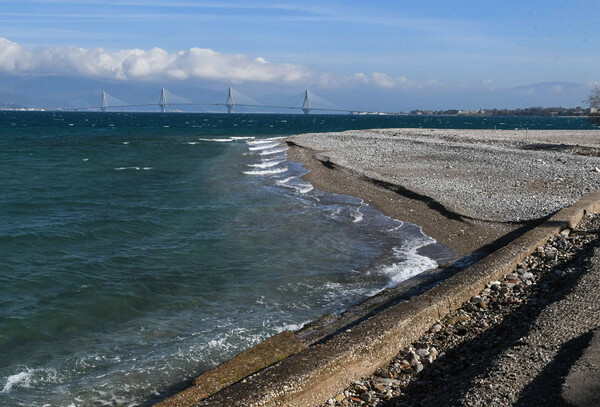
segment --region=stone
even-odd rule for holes
[[[432,332],[435,333],[439,332],[442,328],[443,327],[439,324],[437,323],[433,325],[431,329]]]
[[[457,315],[459,316],[454,316],[448,319],[448,321],[447,321],[449,325],[454,325],[460,322],[470,320],[470,318],[469,316]]]
[[[422,348],[423,349],[418,349],[416,352],[419,357],[422,358],[426,357],[430,354],[428,349]]]
[[[415,366],[415,372],[418,373],[422,371],[424,367],[422,363],[417,363]]]
[[[413,366],[417,364],[419,362],[420,358],[414,351],[410,351],[408,354],[406,359],[409,364],[409,365]]]
[[[435,347],[431,347],[429,350],[429,354],[434,358],[432,359],[436,359],[438,354],[438,352],[436,348]]]
[[[361,400],[368,403],[372,401],[372,397],[373,398],[371,394],[367,392],[368,393],[363,393],[360,397]]]
[[[375,378],[374,381],[376,383],[382,384],[388,386],[397,386],[401,385],[402,382],[400,380],[388,378]]]
[[[346,399],[346,396],[345,395],[340,393],[341,394],[339,394],[335,397],[335,401],[340,402]]]

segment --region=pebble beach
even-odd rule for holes
[[[491,251],[502,245],[502,235],[514,235],[600,188],[600,131],[526,131],[406,129],[387,129],[303,135],[289,139],[291,157],[302,161],[313,173],[306,176],[316,187],[361,196],[395,218],[406,219],[418,212],[424,231],[462,255],[484,248]],[[573,405],[573,392],[565,384],[571,368],[600,324],[598,320],[600,299],[595,288],[600,277],[599,216],[589,214],[573,231],[565,230],[542,246],[501,279],[489,281],[485,289],[457,310],[438,321],[421,337],[370,376],[351,382],[334,397],[324,401],[322,406],[443,406]]]

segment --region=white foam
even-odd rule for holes
[[[26,388],[30,387],[32,375],[34,371],[33,369],[28,369],[13,375],[9,376],[3,388],[0,392],[5,394],[11,391],[14,386],[17,386]]]
[[[314,188],[311,183],[301,181],[290,183],[290,181],[298,179],[297,175],[280,180],[276,180],[276,184],[284,187],[292,189],[301,194],[305,194],[313,190]]]
[[[246,171],[242,172],[247,175],[267,175],[278,174],[286,172],[288,169],[288,167],[281,167],[279,168],[263,170],[258,170]]]
[[[252,140],[256,138],[252,136],[251,136],[232,136],[231,139],[234,140]]]
[[[187,144],[192,145],[196,145],[199,143],[197,142],[187,142]]]
[[[249,147],[249,150],[252,151],[256,151],[274,148],[279,146],[279,144],[277,143],[268,143],[270,144],[266,144],[258,145],[253,147]]]
[[[276,166],[286,161],[284,160],[270,160],[268,161],[264,161],[260,163],[254,164],[248,164],[249,167],[258,168],[263,168],[261,169],[270,168]]]
[[[352,218],[353,223],[357,223],[362,221],[364,217],[363,213],[361,211],[360,213],[360,208],[356,208],[358,209],[354,212],[350,213],[350,217]]]
[[[5,394],[10,392],[14,387],[29,388],[33,385],[40,383],[55,383],[59,382],[57,371],[54,369],[33,369],[26,367],[24,370],[15,374],[8,376],[2,390],[0,390],[0,394]]]
[[[131,143],[129,141],[125,141],[121,143],[125,145],[127,145]]]
[[[396,247],[393,249],[395,257],[401,260],[383,268],[382,272],[391,276],[391,282],[395,285],[425,271],[435,268],[439,265],[435,260],[417,253],[418,249],[422,247],[437,242],[432,238],[425,237],[422,239],[417,239],[401,247]]]
[[[235,140],[231,138],[210,138],[212,139],[206,138],[201,138],[197,139],[200,141],[211,142],[231,142]]]
[[[251,145],[255,145],[270,144],[282,138],[283,137],[278,137],[274,138],[271,138],[263,139],[248,141],[247,144]]]
[[[271,155],[285,152],[288,148],[275,148],[270,150],[262,151],[258,154],[262,156],[268,155]]]

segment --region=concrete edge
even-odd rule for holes
[[[308,347],[291,331],[285,331],[271,337],[231,359],[197,377],[194,381],[192,386],[185,390],[176,394],[165,400],[155,405],[161,407],[172,407],[189,406],[250,375],[291,355],[300,352]]]
[[[564,229],[575,227],[586,213],[600,212],[600,190],[561,210],[544,223],[519,237],[509,244],[426,292],[411,299],[388,308],[324,343],[320,343],[305,349],[192,405],[197,406],[314,406],[333,396],[350,382],[370,374],[423,334],[436,321],[459,307],[482,290],[489,281],[498,279],[512,271],[516,265],[550,238]]]

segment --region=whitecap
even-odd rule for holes
[[[289,148],[277,148],[275,149],[274,149],[263,151],[262,151],[258,154],[262,156],[268,155],[271,155],[280,153],[284,152]]]
[[[260,163],[254,164],[247,164],[247,166],[255,168],[262,168],[260,169],[270,168],[278,165],[286,161],[284,160],[271,160],[267,161],[264,161]]]
[[[235,141],[231,138],[200,138],[197,140],[201,141],[210,142],[230,142]]]
[[[437,242],[432,238],[425,237],[408,242],[404,245],[393,249],[394,255],[400,261],[384,267],[382,273],[389,275],[394,286],[401,282],[406,280],[422,272],[435,268],[439,265],[435,260],[417,253],[418,249],[425,246]]]
[[[27,370],[15,374],[8,377],[6,382],[3,388],[0,392],[5,394],[11,391],[14,386],[29,388],[31,383],[32,374],[35,370],[27,368]]]
[[[245,171],[243,173],[247,175],[267,175],[278,174],[286,172],[288,169],[288,167],[283,167],[279,168],[263,170],[259,170]]]
[[[187,142],[187,144],[191,145],[195,145],[199,143],[197,142]]]
[[[266,139],[261,139],[257,140],[247,141],[247,144],[251,145],[255,145],[270,144],[281,138],[268,138]]]
[[[249,150],[252,151],[256,151],[274,148],[279,146],[279,144],[277,143],[268,143],[270,144],[266,144],[258,145],[253,147],[249,147]]]

